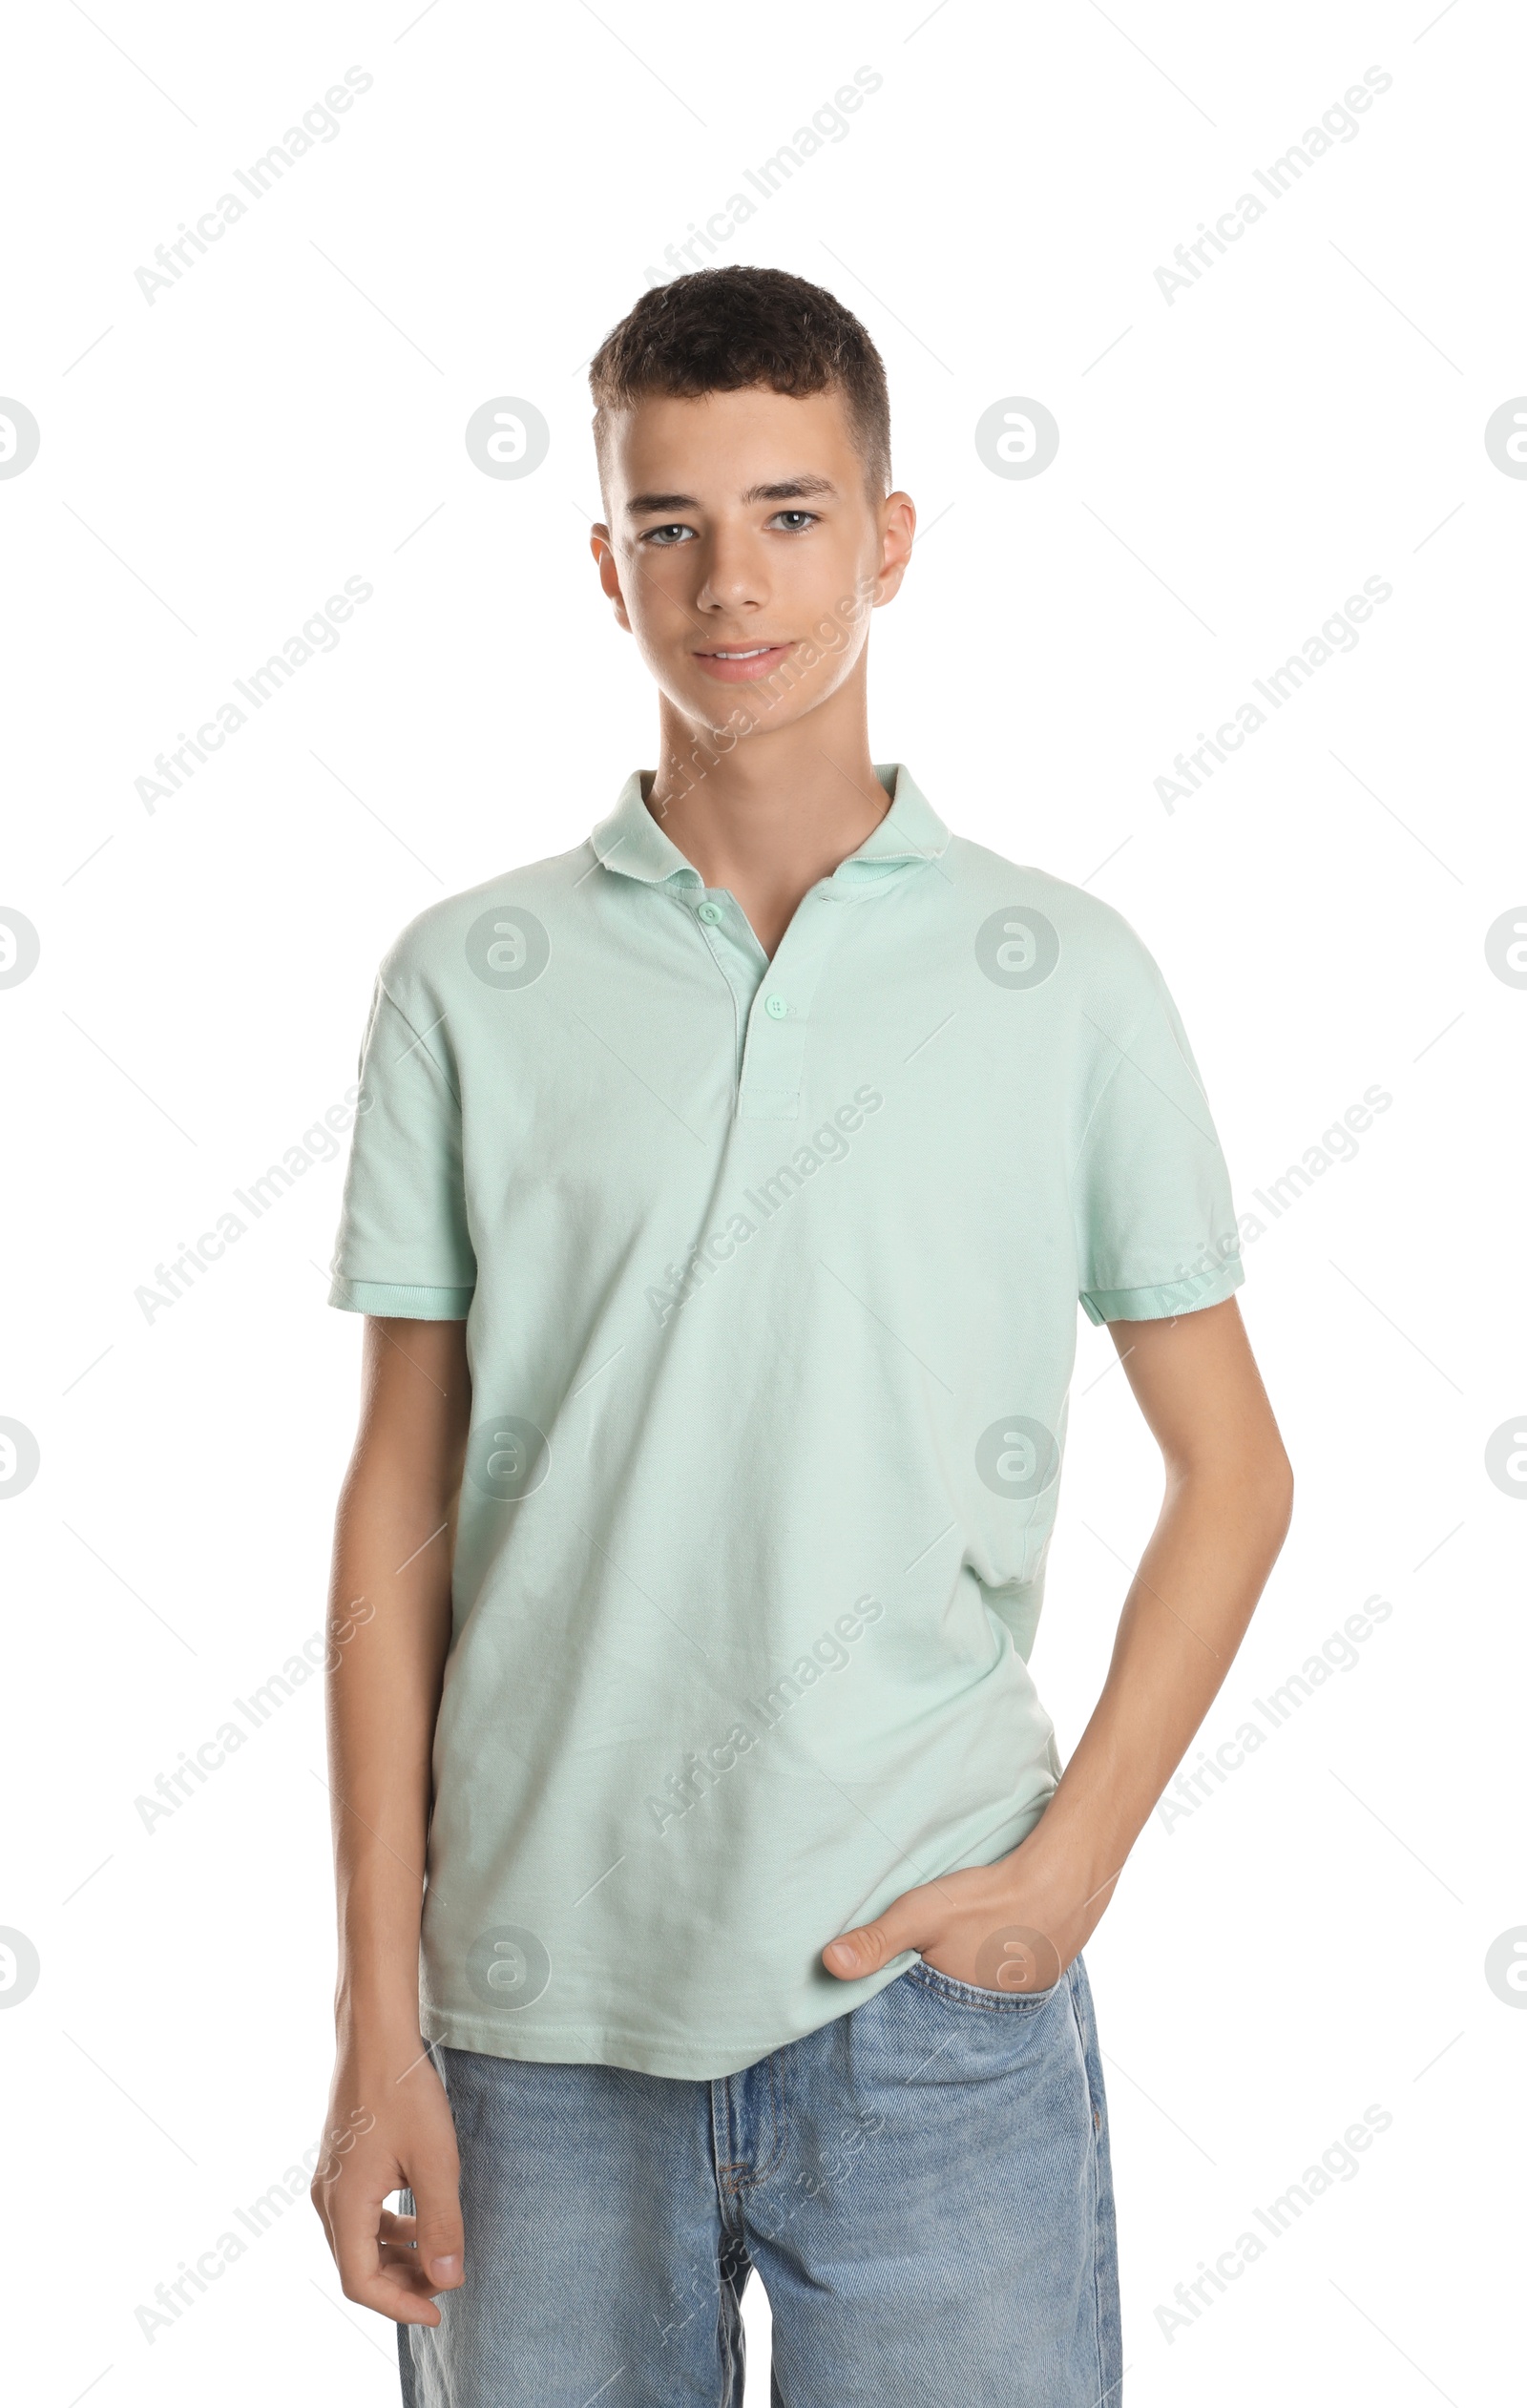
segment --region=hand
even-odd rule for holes
[[[433,2065],[415,2039],[416,2061],[410,2065],[403,2050],[371,2054],[343,2048],[336,2068],[321,2157],[310,2188],[347,2297],[401,2324],[437,2325],[441,2319],[433,2295],[458,2287],[465,2280],[463,2226],[458,2198],[459,2161],[449,2102]],[[405,2217],[384,2208],[386,2197],[402,2188],[413,2191],[416,2213]]]
[[[829,1942],[821,1958],[826,1970],[845,1981],[873,1974],[898,1955],[914,1949],[931,1967],[974,1986],[1014,1994],[1048,1990],[1059,1979],[1099,1920],[1117,1874],[1088,1895],[1086,1879],[1039,1845],[1037,1829],[1015,1851],[989,1866],[957,1871],[907,1891],[883,1915]]]

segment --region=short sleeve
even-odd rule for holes
[[[361,1055],[359,1092],[328,1303],[341,1309],[370,1314],[435,1320],[466,1319],[475,1286],[476,1264],[468,1229],[464,1192],[460,1094],[445,1020],[418,1003],[407,1012],[379,976]]]
[[[1190,1312],[1225,1300],[1245,1279],[1228,1173],[1196,1063],[1178,1012],[1155,964],[1140,948],[1134,1015],[1116,1002],[1111,1013],[1130,1021],[1121,1036],[1094,1022],[1105,1078],[1085,1131],[1075,1178],[1079,1296],[1091,1322],[1159,1319]]]

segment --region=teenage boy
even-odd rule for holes
[[[897,595],[913,547],[914,505],[890,488],[885,372],[864,327],[828,294],[782,272],[709,269],[646,293],[592,362],[604,518],[591,536],[602,589],[659,687],[659,751],[581,845],[429,909],[393,945],[375,988],[331,1301],[366,1316],[362,1425],[337,1518],[330,1736],[342,1940],[329,2150],[313,2187],[347,2294],[398,2321],[406,2401],[470,2408],[740,2402],[742,2287],[756,2266],[773,2306],[774,2398],[791,2408],[869,2408],[938,2396],[1017,2408],[1114,2408],[1121,2370],[1106,2106],[1081,1946],[1231,1661],[1287,1525],[1291,1476],[1231,1292],[1242,1280],[1225,1167],[1182,1026],[1150,955],[1118,913],[1082,890],[953,836],[902,765],[871,763],[865,681],[870,612]],[[1106,1686],[1065,1771],[1028,1670],[1057,1492],[1078,1303],[1110,1331],[1165,1466],[1165,1504],[1125,1600]],[[1141,1979],[1181,1973],[1167,1943]]]

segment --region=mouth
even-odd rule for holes
[[[695,652],[693,657],[704,673],[722,681],[745,681],[766,675],[794,648],[791,641],[735,647],[716,647]]]

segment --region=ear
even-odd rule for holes
[[[596,563],[602,590],[611,602],[617,624],[626,632],[632,632],[620,584],[618,565],[609,529],[600,521],[591,528],[590,547]]]
[[[910,559],[915,537],[916,520],[915,506],[907,492],[896,491],[888,496],[880,508],[881,555],[874,607],[892,599],[898,592]]]

